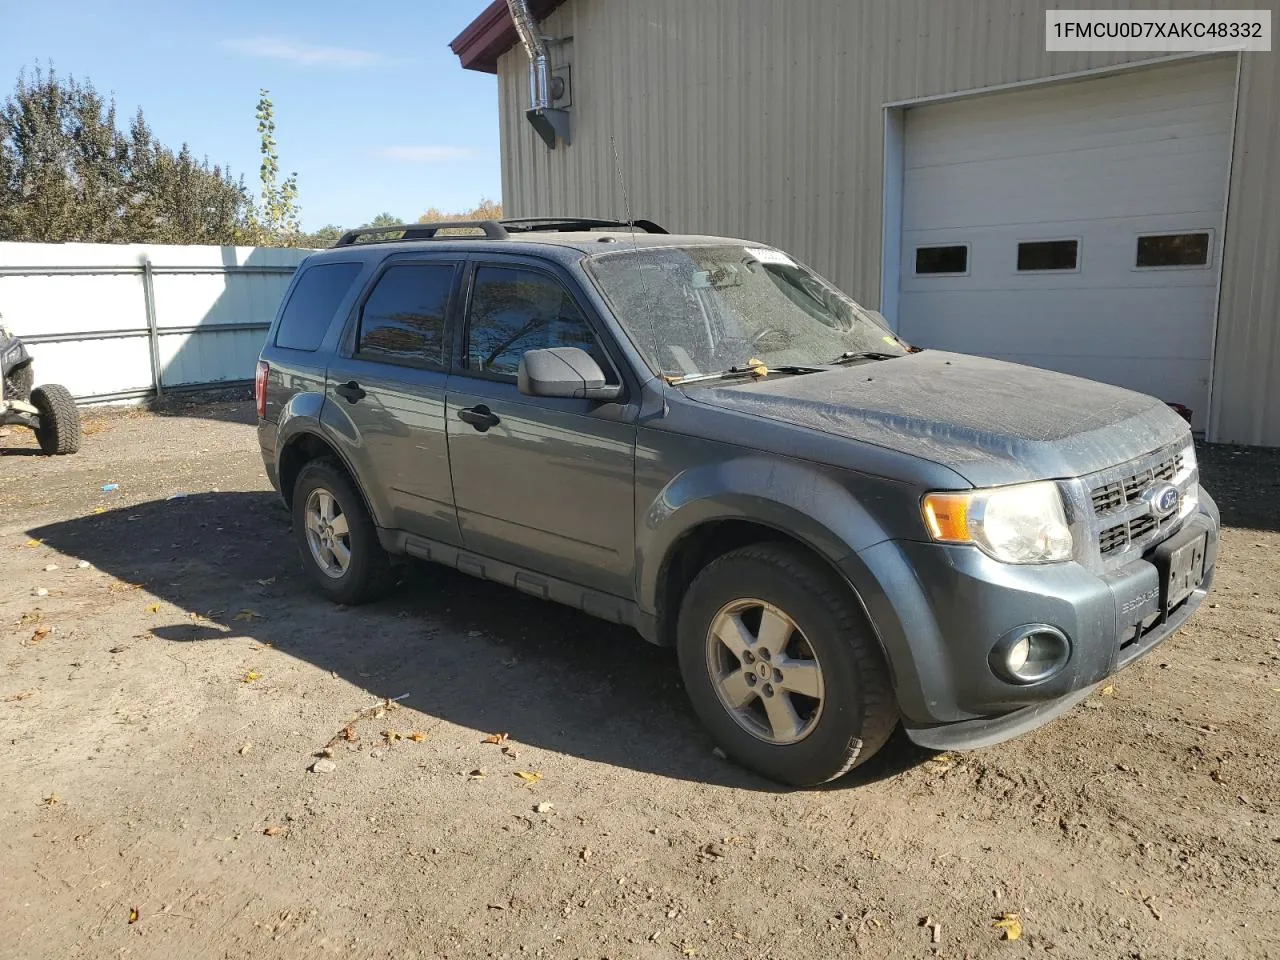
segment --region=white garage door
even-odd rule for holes
[[[1193,408],[1196,429],[1204,429],[1233,109],[1235,60],[1223,57],[914,108],[905,115],[899,330],[919,345],[1004,358],[1127,386]]]

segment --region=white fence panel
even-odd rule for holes
[[[124,399],[170,389],[250,380],[266,330],[296,267],[312,251],[270,248],[143,245],[0,243],[0,314],[5,325],[26,341],[36,363],[37,382],[63,382],[79,400]]]

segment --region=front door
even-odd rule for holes
[[[524,396],[516,386],[519,358],[526,350],[562,346],[582,347],[596,357],[611,382],[618,382],[616,368],[580,305],[560,278],[531,266],[482,262],[476,266],[457,364],[449,380],[446,418],[454,494],[463,543],[470,551],[629,600],[633,595],[635,410],[625,402],[618,403]]]
[[[460,269],[458,260],[416,258],[389,262],[358,306],[354,330],[348,333],[346,350],[330,364],[327,379],[327,401],[350,435],[345,449],[364,485],[376,485],[387,515],[378,518],[383,525],[453,544],[459,543],[445,433],[445,392],[447,377],[446,319]]]

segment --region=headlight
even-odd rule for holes
[[[980,490],[926,494],[922,502],[924,520],[930,535],[935,541],[950,543],[972,543],[997,560],[1009,563],[1041,563],[1071,559],[1073,542],[1057,485],[1051,481]]]

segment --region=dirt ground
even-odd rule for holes
[[[263,477],[246,402],[94,415],[80,456],[44,459],[20,430],[0,443],[0,728],[0,958],[686,958],[969,957],[1280,958],[1280,778],[1280,459],[1275,452],[1206,448],[1202,470],[1227,522],[1215,594],[1188,627],[1069,715],[1025,738],[979,752],[931,757],[897,738],[877,759],[826,790],[784,791],[718,758],[684,701],[673,656],[616,627],[445,570],[414,568],[397,596],[369,608],[336,609],[308,591],[281,507]],[[1017,913],[1022,937],[1010,943],[992,923]],[[336,770],[309,771],[328,743]]]

